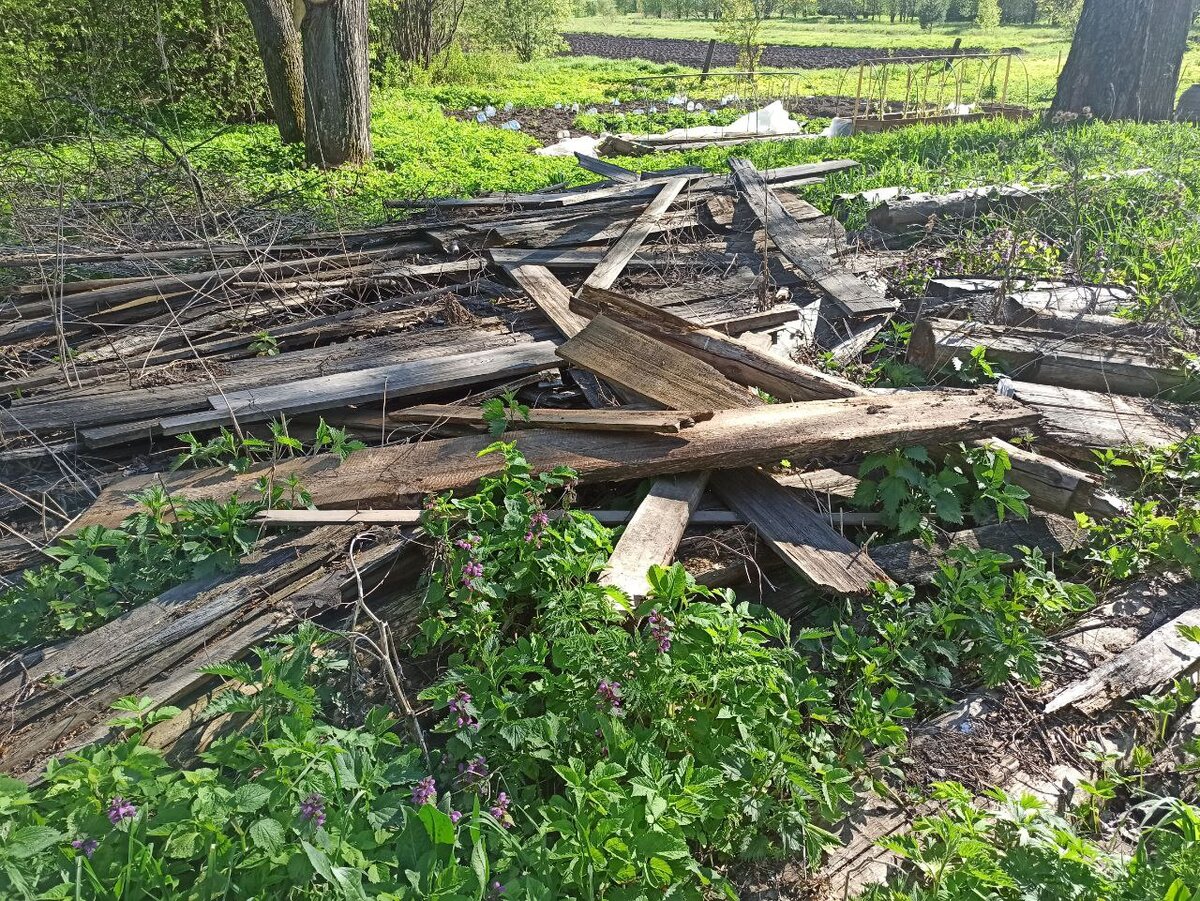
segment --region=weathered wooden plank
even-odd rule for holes
[[[656,479],[625,528],[599,580],[601,584],[619,589],[635,604],[648,593],[647,572],[652,565],[666,566],[671,563],[683,534],[694,515],[709,479],[709,472],[700,472]]]
[[[586,280],[585,285],[602,289],[610,288],[637,252],[655,226],[688,183],[686,176],[666,182],[659,192],[638,218],[608,251]]]
[[[540,249],[504,248],[491,248],[487,252],[493,263],[501,267],[532,265],[541,265],[549,268],[576,269],[591,269],[603,261],[607,251],[595,249],[554,248]],[[632,267],[655,268],[715,268],[726,267],[734,261],[727,255],[701,248],[673,253],[661,251],[645,251],[633,254],[625,265]]]
[[[1184,385],[1187,379],[1182,369],[1147,346],[1105,337],[1065,336],[1037,330],[934,318],[919,320],[914,328],[909,348],[909,360],[932,373],[956,362],[958,366],[970,364],[972,350],[979,346],[987,347],[987,359],[1011,377],[1025,381],[1109,393],[1152,396]]]
[[[551,271],[543,266],[529,264],[505,267],[505,270],[525,291],[542,312],[548,317],[566,338],[571,338],[587,325],[588,319],[570,310],[571,293]]]
[[[825,292],[849,317],[894,311],[898,306],[897,302],[889,299],[831,261],[823,247],[802,233],[797,222],[784,208],[761,175],[748,160],[730,159],[730,165],[739,196],[744,198],[781,253]]]
[[[319,377],[277,386],[267,386],[208,397],[214,410],[161,419],[163,434],[176,434],[226,423],[232,418],[244,423],[270,419],[282,414],[295,414],[422,394],[490,381],[500,381],[558,366],[553,342],[535,342],[493,351],[489,350]]]
[[[869,392],[848,380],[824,373],[815,368],[787,361],[712,329],[704,329],[666,310],[634,298],[584,285],[573,304],[573,308],[593,312],[603,311],[607,317],[616,317],[641,332],[703,361],[727,378],[744,386],[760,388],[777,398],[795,400],[858,396]]]
[[[627,183],[639,181],[641,176],[637,173],[612,163],[607,162],[586,154],[576,152],[575,157],[581,168],[617,183]]]
[[[1166,402],[1003,379],[1002,390],[1043,414],[1044,419],[1040,430],[1044,440],[1062,454],[1091,459],[1091,450],[1129,446],[1160,447],[1178,442],[1200,429],[1200,420],[1196,408]]]
[[[1126,504],[1106,490],[1098,477],[1023,447],[1018,447],[999,439],[991,438],[973,442],[978,446],[987,446],[1003,451],[1008,457],[1012,468],[1008,474],[1009,480],[1029,492],[1031,505],[1046,512],[1060,514],[1070,517],[1080,511],[1103,519],[1126,512]]]
[[[729,468],[777,462],[780,458],[799,460],[889,450],[897,446],[945,444],[1016,431],[1036,423],[1037,414],[990,391],[965,392],[932,390],[880,396],[772,405],[753,409],[726,410],[675,435],[532,430],[518,433],[513,437],[535,471],[547,471],[559,465],[572,467],[587,481],[623,480],[715,468]],[[276,481],[294,475],[308,489],[317,507],[403,506],[402,501],[422,494],[469,487],[483,477],[498,472],[502,463],[495,455],[477,456],[491,439],[471,436],[360,450],[343,462],[330,455],[280,461],[271,469]],[[117,524],[137,506],[127,496],[156,484],[180,498],[227,497],[232,493],[252,495],[254,483],[265,470],[254,467],[244,473],[182,472],[133,476],[105,488],[97,501],[76,520],[77,529],[92,523]]]
[[[527,418],[515,415],[510,418],[509,429],[541,428],[628,432],[674,433],[692,426],[699,419],[711,418],[711,412],[628,410],[612,408],[600,410],[529,409]],[[426,422],[483,427],[487,426],[481,408],[436,404],[426,404],[388,413],[388,418],[397,422]]]
[[[713,367],[691,355],[647,336],[602,314],[594,318],[584,330],[558,349],[559,356],[576,366],[591,371],[606,380],[673,409],[679,409],[682,405],[692,409],[719,410],[745,406],[751,401],[747,389],[731,382]]]
[[[1006,554],[1019,561],[1025,556],[1022,547],[1040,548],[1048,560],[1077,549],[1086,542],[1086,534],[1072,520],[1059,516],[1034,516],[1027,521],[1010,520],[938,537],[932,546],[922,540],[904,541],[872,548],[870,557],[897,582],[927,583],[936,575],[940,563],[946,560],[950,551],[959,548],[974,550],[986,549]]]
[[[1095,713],[1117,701],[1135,694],[1144,694],[1177,678],[1195,668],[1200,662],[1200,644],[1185,637],[1179,631],[1180,627],[1200,628],[1200,583],[1190,582],[1177,586],[1172,594],[1175,602],[1191,604],[1191,608],[1148,635],[1131,648],[1100,665],[1085,678],[1069,686],[1057,694],[1045,705],[1045,713],[1050,714],[1072,706],[1085,714]]]
[[[267,510],[257,515],[255,520],[265,524],[290,525],[362,524],[403,526],[418,524],[424,511],[419,509],[367,510],[324,510],[294,509],[290,510]],[[745,521],[739,514],[726,510],[705,509],[692,511],[687,521],[689,526],[724,526],[741,524]],[[592,516],[603,525],[614,526],[628,524],[638,511],[588,509],[581,511]],[[655,482],[677,483],[689,477],[669,476]],[[552,510],[547,512],[552,521],[561,518],[562,510]]]
[[[772,550],[803,577],[820,588],[842,594],[854,595],[868,593],[876,582],[890,582],[889,577],[870,558],[864,550],[834,531],[826,520],[773,480],[770,476],[755,469],[744,468],[733,471],[714,473],[711,484],[724,503],[747,519]]]

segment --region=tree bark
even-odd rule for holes
[[[1085,0],[1082,13],[1051,111],[1081,113],[1087,110],[1098,118],[1155,121],[1170,119],[1192,15],[1192,0]]]
[[[280,136],[285,144],[302,143],[304,139],[304,80],[303,57],[300,38],[293,16],[290,0],[243,0],[254,31]]]
[[[301,24],[305,78],[305,132],[306,160],[313,165],[328,168],[348,163],[361,165],[370,159],[370,97],[368,63],[368,21],[367,0],[305,0],[305,12]]]

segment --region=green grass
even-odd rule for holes
[[[956,38],[961,38],[964,46],[994,50],[1013,47],[1040,52],[1064,50],[1070,41],[1061,28],[1047,25],[1029,26],[1004,26],[984,31],[969,23],[947,23],[927,32],[914,23],[889,24],[885,21],[868,23],[853,23],[819,20],[773,19],[764,24],[763,39],[765,43],[801,46],[864,47],[873,49],[912,48],[948,50]],[[635,14],[576,18],[567,21],[562,30],[568,33],[579,32],[634,37],[656,37],[707,40],[718,36],[714,21],[695,19],[661,19]]]
[[[983,184],[1065,180],[1068,166],[1090,175],[1150,166],[1155,176],[1091,192],[1077,222],[1051,221],[1036,223],[1053,240],[1067,241],[1078,232],[1087,255],[1103,248],[1112,268],[1088,274],[1136,284],[1154,300],[1174,297],[1195,316],[1200,312],[1200,274],[1191,258],[1200,242],[1200,129],[1173,125],[1097,124],[1070,132],[1046,129],[1037,122],[996,122],[952,127],[917,127],[844,139],[774,142],[736,149],[763,168],[848,156],[863,164],[808,192],[814,203],[829,209],[837,192],[893,185],[938,191]],[[638,62],[559,58],[487,73],[482,67],[463,83],[376,91],[372,128],[376,158],[366,167],[326,173],[303,167],[300,148],[282,147],[272,126],[248,126],[220,132],[185,131],[171,136],[178,147],[212,138],[190,154],[192,164],[206,177],[232,184],[250,197],[271,193],[285,206],[317,215],[321,226],[352,226],[384,220],[383,199],[474,195],[491,191],[525,192],[558,183],[579,184],[593,179],[570,159],[539,157],[530,152],[537,142],[527,134],[446,118],[439,104],[454,107],[511,102],[518,106],[580,103],[599,106],[604,116],[581,117],[581,123],[616,125],[603,101],[617,94],[629,101],[620,108],[628,112],[643,99],[667,97],[678,84],[635,80],[650,74],[687,70]],[[78,173],[87,171],[88,145],[59,143],[45,152],[24,148],[0,160],[0,174],[18,174],[45,182],[65,160],[77,166],[68,188],[81,198],[90,190]],[[712,149],[619,161],[638,169],[696,165],[725,172],[729,150]],[[109,138],[100,149],[116,158],[136,145],[149,154],[162,152],[143,138]],[[710,97],[728,89],[729,82],[715,78],[704,89]]]

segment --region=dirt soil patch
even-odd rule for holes
[[[622,37],[592,34],[564,34],[572,56],[591,55],[612,59],[640,59],[663,63],[675,63],[699,68],[703,66],[708,46],[708,41],[671,38]],[[766,67],[812,69],[848,67],[870,60],[896,58],[916,57],[938,52],[927,49],[894,49],[890,51],[870,48],[814,47],[783,45],[766,45],[760,65]],[[732,67],[736,65],[737,49],[732,43],[717,43],[712,62],[713,67]],[[981,48],[964,48],[964,52],[982,52]]]

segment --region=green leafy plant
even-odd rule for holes
[[[933,541],[935,522],[962,526],[967,511],[978,524],[995,518],[1002,521],[1008,513],[1023,518],[1028,516],[1027,491],[1007,482],[1005,476],[1012,466],[1007,454],[999,448],[959,446],[959,450],[939,467],[922,446],[886,453],[867,455],[860,467],[861,479],[854,495],[854,504],[864,509],[881,508],[884,526],[902,536],[916,534],[928,541]]]
[[[529,407],[518,402],[514,393],[510,391],[500,397],[487,400],[482,405],[483,418],[492,436],[498,438],[508,429],[513,421],[519,418],[525,421],[529,421]]]

